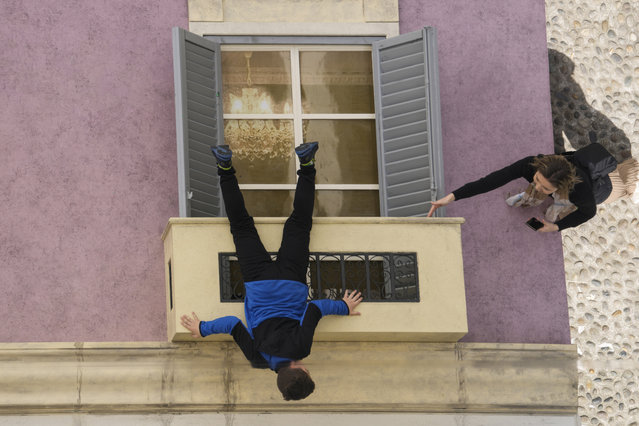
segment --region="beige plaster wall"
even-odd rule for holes
[[[311,238],[310,250],[321,252],[416,252],[417,257],[420,303],[367,302],[359,306],[360,316],[346,317],[332,316],[322,319],[316,331],[315,340],[343,341],[374,340],[454,342],[467,333],[466,308],[461,243],[461,225],[464,219],[454,218],[315,218]],[[227,218],[171,218],[164,235],[166,262],[172,261],[172,278],[173,310],[169,309],[167,301],[167,323],[169,340],[178,341],[192,339],[186,329],[179,325],[179,316],[194,311],[202,320],[231,315],[244,319],[243,303],[220,303],[218,252],[235,252]],[[267,251],[278,252],[285,218],[255,218],[256,226]],[[231,340],[228,335],[207,336],[207,340]],[[167,300],[169,293],[169,277],[167,273]]]
[[[356,425],[379,426],[411,426],[418,425],[441,426],[489,426],[534,426],[538,425],[549,426],[577,426],[575,417],[571,415],[544,415],[532,416],[528,415],[486,414],[435,414],[413,413],[239,413],[138,414],[108,415],[107,414],[69,414],[47,415],[45,420],[42,416],[14,416],[0,417],[0,426],[41,426],[45,421],[48,426],[110,426],[114,425],[123,426],[194,426],[198,425],[217,426],[253,426],[257,425],[264,426],[302,425],[309,426],[351,426]]]
[[[96,343],[0,344],[0,415],[68,413],[120,414],[127,413],[166,414],[222,411],[228,414],[258,412],[375,412],[450,413],[557,414],[574,415],[576,411],[576,351],[572,345],[468,344],[374,342],[316,342],[306,364],[316,384],[316,391],[304,401],[284,402],[276,386],[276,375],[268,370],[252,369],[234,342],[169,344],[151,343]]]
[[[351,426],[356,425],[379,426],[411,426],[418,425],[441,426],[511,426],[515,425],[520,426],[578,426],[574,415],[545,415],[531,416],[527,414],[512,415],[508,414],[437,414],[415,413],[246,413],[134,414],[111,415],[103,414],[86,414],[48,414],[44,420],[42,416],[14,416],[0,417],[0,426],[41,426],[45,421],[48,426],[67,426],[71,424],[75,426],[194,426],[198,425],[217,426],[253,426],[257,425],[264,426],[298,425],[311,426]]]

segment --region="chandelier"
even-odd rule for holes
[[[242,119],[238,120],[227,120],[224,129],[225,140],[230,146],[237,158],[252,161],[259,159],[277,159],[288,160],[292,155],[292,147],[294,139],[293,123],[289,120],[262,120],[258,119],[252,120]],[[250,60],[253,52],[245,52],[247,72],[246,87],[241,88],[241,95],[230,94],[231,114],[273,114],[273,101],[271,96],[261,89],[252,87]],[[284,113],[291,113],[291,108],[287,101],[284,107]]]

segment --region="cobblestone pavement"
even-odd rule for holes
[[[608,206],[600,206],[597,217],[582,226],[562,232],[572,342],[578,346],[579,355],[579,414],[583,425],[639,425],[639,220],[639,206],[628,200],[620,200]],[[639,155],[639,2],[618,0],[546,0],[547,34],[549,52],[551,89],[556,151],[574,148],[596,141],[607,147],[619,161]]]

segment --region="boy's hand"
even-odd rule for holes
[[[349,310],[349,315],[361,315],[361,312],[355,312],[355,308],[363,301],[363,297],[359,291],[354,290],[349,293],[349,290],[346,290],[344,295],[343,300],[347,305]]]
[[[197,315],[193,311],[192,314],[193,318],[187,315],[182,315],[181,320],[181,324],[190,331],[192,336],[196,338],[202,337],[200,333],[199,325],[200,321]]]

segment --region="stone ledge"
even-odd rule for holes
[[[460,225],[465,223],[465,219],[460,217],[433,217],[429,218],[425,217],[313,217],[313,224],[447,224],[451,225],[458,224]],[[228,224],[228,219],[225,217],[209,218],[199,217],[190,217],[186,218],[174,217],[169,219],[168,223],[162,235],[162,239],[164,240],[170,227],[177,224],[184,225],[195,225]],[[286,217],[254,217],[255,224],[284,224],[287,219]]]
[[[0,414],[91,413],[169,413],[214,411],[237,412],[393,412],[444,413],[452,412],[554,414],[576,414],[577,386],[576,350],[573,345],[391,343],[387,342],[316,342],[307,365],[317,385],[315,393],[306,400],[297,403],[283,401],[275,385],[275,374],[267,370],[252,370],[238,348],[232,343],[106,343],[0,344]]]
[[[399,23],[365,23],[361,22],[345,23],[299,22],[262,22],[258,23],[246,22],[200,22],[190,21],[189,26],[189,31],[199,35],[211,35],[218,36],[231,35],[282,36],[379,36],[390,37],[399,35]]]
[[[258,0],[235,0],[231,1],[213,0],[188,0],[188,14],[190,23],[196,21],[211,22],[223,21],[234,22],[249,22],[253,23],[282,21],[291,22],[322,22],[327,23],[390,22],[397,23],[399,19],[398,0],[270,0],[266,2]]]

